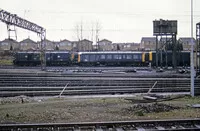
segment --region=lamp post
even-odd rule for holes
[[[190,92],[192,97],[194,97],[194,57],[193,56],[194,52],[193,54],[194,48],[193,33],[193,0],[191,0],[191,45],[190,58],[191,59],[190,62],[191,60],[190,67],[191,72],[190,70],[191,74],[191,88]]]

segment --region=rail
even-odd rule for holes
[[[102,131],[107,130],[118,131],[137,130],[162,130],[167,131],[172,130],[176,131],[177,130],[200,130],[200,119],[171,119],[167,120],[147,120],[127,121],[121,121],[101,122],[90,122],[70,123],[51,123],[31,124],[0,124],[0,128],[1,130],[12,131],[26,130],[27,131],[36,131],[40,130],[51,131],[55,131],[53,130],[59,131],[68,130],[73,131],[77,130],[82,131],[82,130],[95,131]]]

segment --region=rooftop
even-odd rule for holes
[[[37,44],[37,43],[29,38],[23,40],[19,43],[32,43]]]
[[[147,42],[151,41],[149,42],[155,42],[156,41],[156,37],[142,37],[141,42],[144,41],[149,41]]]

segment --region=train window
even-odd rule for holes
[[[107,59],[112,59],[112,55],[107,55]]]
[[[118,59],[118,55],[114,55],[114,59]]]
[[[90,61],[95,61],[95,55],[90,55]]]
[[[139,59],[139,55],[135,54],[134,56],[133,54],[133,59]]]
[[[142,55],[138,55],[140,60],[141,58],[142,60]]]
[[[89,61],[89,55],[84,55],[83,58],[84,56],[83,60],[85,61]]]
[[[122,58],[125,59],[126,59],[126,55],[122,55]]]
[[[118,55],[118,59],[122,59],[122,55]]]
[[[100,55],[100,59],[105,59],[105,55]]]
[[[132,56],[130,55],[126,55],[126,59],[132,59]]]
[[[96,61],[98,61],[100,57],[99,55],[96,55]]]

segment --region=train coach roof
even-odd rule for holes
[[[70,53],[67,51],[47,51],[44,53]],[[15,52],[18,53],[42,53],[39,51],[18,51],[20,52]]]
[[[19,53],[41,53],[38,51],[18,51],[20,52],[16,52]]]
[[[69,51],[46,51],[46,53],[69,53]]]
[[[124,51],[126,52],[120,51],[105,51],[107,52],[103,51],[105,52],[80,52],[77,54],[140,54],[144,52],[134,51]]]
[[[190,53],[190,51],[179,51],[182,53]],[[172,53],[172,51],[170,50],[166,51],[169,53]],[[156,53],[156,51],[155,51],[151,51],[149,52]],[[165,51],[162,51],[163,54]],[[159,50],[158,52],[160,52]],[[178,54],[178,51],[177,52]]]

